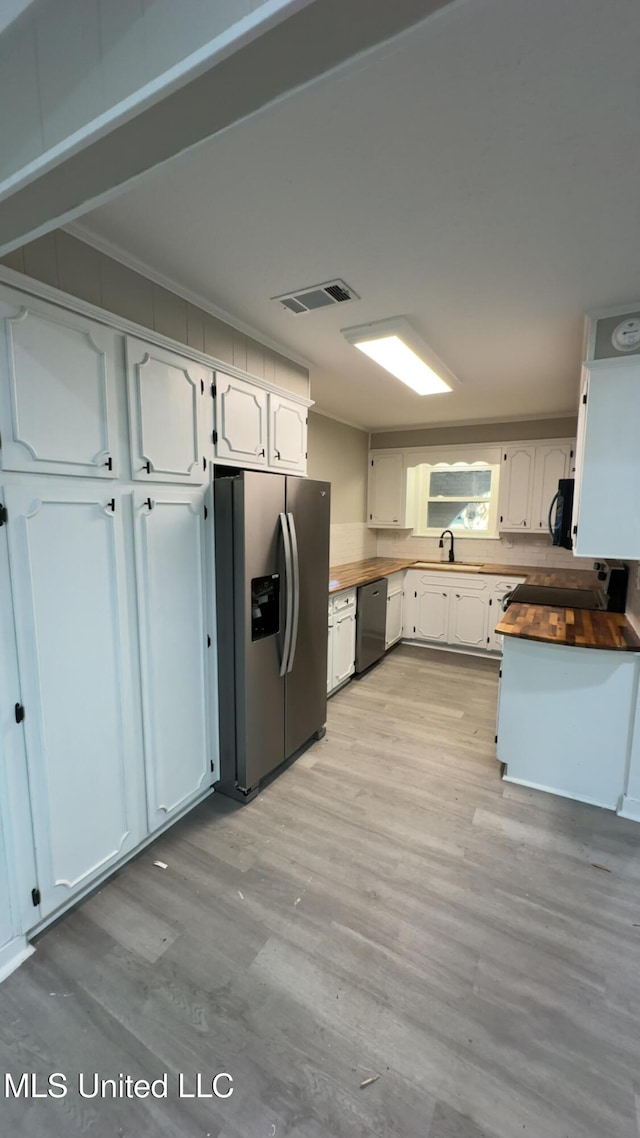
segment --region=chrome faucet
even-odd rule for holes
[[[439,548],[442,549],[444,548],[444,540],[445,535],[449,534],[451,540],[450,549],[448,555],[448,561],[453,563],[455,559],[454,552],[454,535],[450,529],[445,529],[440,536],[439,543]]]

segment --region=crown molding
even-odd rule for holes
[[[136,272],[225,323],[233,329],[246,335],[309,371],[314,365],[312,361],[262,331],[234,316],[202,295],[157,270],[141,259],[121,249],[117,244],[95,234],[80,222],[73,222],[61,227],[65,232],[128,268]]]

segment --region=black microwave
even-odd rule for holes
[[[575,479],[559,479],[558,489],[550,505],[548,523],[553,545],[562,547],[571,550],[573,546],[572,537],[572,519]],[[553,515],[555,505],[555,519]]]

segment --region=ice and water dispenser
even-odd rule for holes
[[[278,574],[268,576],[253,578],[251,582],[251,638],[253,642],[279,633],[280,595],[280,578]]]

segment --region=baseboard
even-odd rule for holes
[[[463,656],[473,656],[478,658],[498,661],[502,659],[502,653],[498,651],[483,649],[477,649],[431,641],[406,638],[402,637],[401,644],[424,649],[454,653]]]
[[[619,816],[633,821],[640,822],[640,800],[624,795],[623,796],[617,812]]]
[[[546,793],[554,794],[554,795],[612,811],[616,811],[616,804],[599,801],[589,797],[576,795],[560,789],[510,776],[505,771],[502,777],[505,781]]]
[[[34,953],[35,949],[27,941],[25,937],[18,937],[11,941],[0,950],[0,984],[9,976],[29,957]]]

